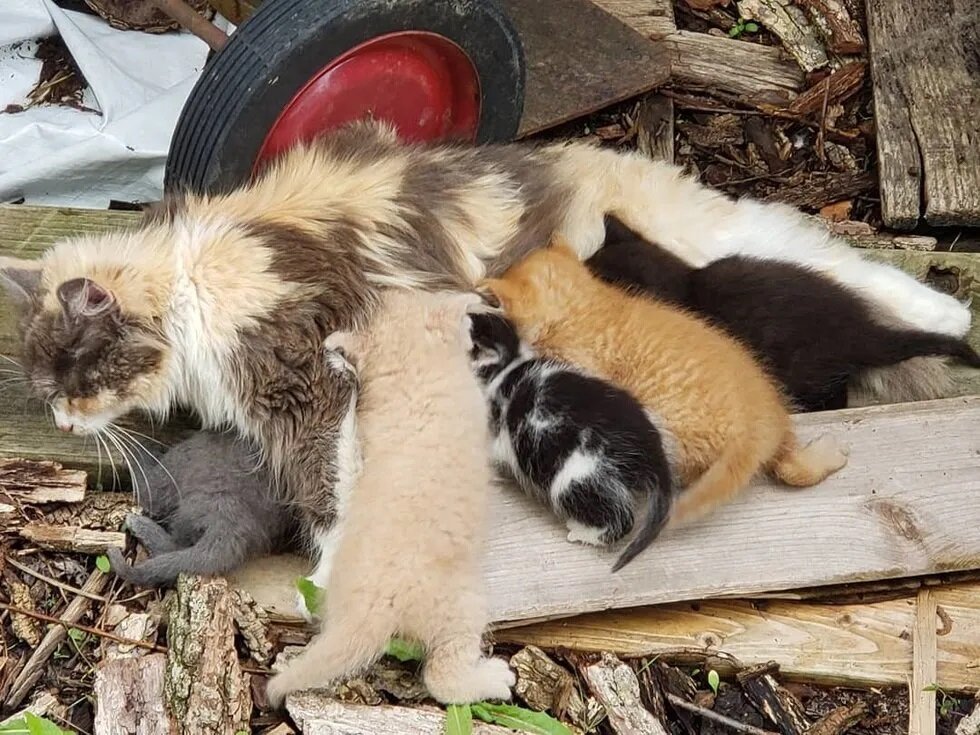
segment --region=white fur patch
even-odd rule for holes
[[[565,461],[562,467],[555,476],[549,489],[549,493],[553,507],[560,507],[559,500],[573,482],[591,475],[595,472],[599,465],[599,458],[580,449],[576,449]]]
[[[566,526],[568,530],[567,541],[574,543],[579,543],[591,546],[605,546],[600,538],[605,531],[605,529],[585,525],[573,519],[566,519]]]

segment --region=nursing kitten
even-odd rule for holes
[[[489,444],[487,406],[469,362],[470,326],[466,307],[481,300],[473,294],[438,294],[393,290],[386,295],[381,312],[365,334],[337,333],[327,339],[327,348],[336,348],[355,365],[359,381],[357,431],[364,467],[351,492],[340,520],[340,540],[327,586],[324,631],[267,686],[270,702],[277,705],[291,691],[325,685],[362,669],[379,657],[392,636],[399,634],[421,642],[425,649],[423,680],[432,696],[444,704],[508,698],[515,679],[505,660],[483,658],[480,638],[488,622],[481,570],[489,492],[493,480],[487,450]]]
[[[568,540],[597,545],[610,545],[619,541],[634,529],[636,505],[645,499],[645,516],[635,535],[612,568],[615,573],[651,544],[668,517],[672,488],[671,474],[660,433],[640,405],[628,392],[556,360],[536,357],[522,344],[512,323],[498,314],[481,313],[472,315],[473,362],[490,402],[493,457],[498,466],[508,471],[529,494],[548,506],[569,528]]]
[[[173,584],[179,574],[221,575],[231,572],[248,560],[286,546],[294,529],[291,513],[273,494],[267,473],[256,469],[255,453],[230,434],[199,433],[169,449],[159,464],[145,467],[146,483],[137,488],[137,500],[145,515],[130,514],[125,521],[128,531],[143,543],[152,556],[136,565],[130,566],[119,549],[111,548],[106,552],[113,570],[123,580],[140,586],[153,587]]]
[[[501,277],[486,282],[525,339],[544,355],[561,358],[626,389],[647,408],[655,411],[677,446],[673,467],[684,490],[675,498],[668,523],[672,526],[698,518],[743,489],[757,472],[764,469],[789,486],[813,486],[846,464],[846,456],[833,438],[826,434],[802,448],[797,441],[782,394],[748,351],[723,332],[677,308],[644,297],[631,295],[594,277],[569,248],[560,244],[535,252]]]
[[[727,331],[755,353],[799,409],[810,410],[845,407],[848,383],[862,370],[887,366],[923,355],[954,356],[974,367],[980,367],[980,357],[965,341],[945,335],[886,326],[878,321],[869,303],[854,292],[809,267],[743,255],[725,257],[695,269],[664,249],[646,241],[613,217],[607,217],[606,239],[602,248],[586,262],[591,271],[604,280],[688,309]]]
[[[591,256],[603,241],[603,215],[611,213],[695,266],[743,249],[814,266],[846,285],[860,289],[896,319],[922,329],[960,335],[969,327],[970,312],[954,299],[930,290],[896,269],[868,261],[788,208],[728,198],[680,175],[678,169],[637,154],[621,154],[576,142],[533,148],[522,145],[400,144],[389,127],[357,122],[284,154],[239,191],[170,198],[137,228],[63,240],[45,253],[40,262],[0,259],[0,276],[22,311],[23,363],[34,392],[49,403],[59,428],[77,434],[99,433],[120,416],[138,408],[163,417],[178,403],[195,410],[206,428],[233,428],[257,445],[275,484],[300,511],[310,539],[322,550],[316,576],[325,577],[333,544],[337,501],[353,472],[339,456],[348,395],[321,356],[322,341],[331,331],[355,329],[371,316],[381,287],[470,287],[483,276],[497,274],[558,231],[565,232],[580,258]]]

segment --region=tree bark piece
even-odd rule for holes
[[[779,685],[772,675],[779,670],[778,664],[771,662],[739,673],[736,678],[746,696],[755,708],[777,726],[782,735],[800,735],[810,728],[811,723],[807,719],[804,706],[792,693]]]
[[[89,492],[83,500],[70,506],[58,507],[45,513],[43,522],[55,525],[75,525],[90,529],[113,531],[119,531],[122,527],[126,514],[137,511],[139,507],[135,502],[131,493],[115,492]]]
[[[638,150],[655,160],[661,160],[674,163],[674,107],[672,99],[663,95],[651,95],[643,100],[639,105],[635,122]]]
[[[857,723],[866,714],[867,706],[862,702],[858,702],[850,706],[842,706],[828,713],[815,723],[806,731],[804,735],[841,735]]]
[[[938,678],[937,651],[937,626],[939,621],[937,600],[934,591],[925,587],[917,594],[915,622],[912,632],[913,659],[909,707],[910,714],[909,735],[936,735],[936,683]]]
[[[582,670],[582,675],[593,695],[606,709],[609,727],[618,735],[669,735],[665,725],[643,706],[639,683],[636,676],[630,667],[611,654],[603,654],[599,662],[584,666]]]
[[[42,639],[11,686],[5,703],[7,707],[16,707],[25,699],[43,673],[43,669],[50,657],[67,636],[67,627],[79,621],[91,605],[91,599],[77,595],[69,604],[59,617],[66,625],[52,625]],[[86,592],[96,595],[101,593],[107,582],[108,576],[95,569],[81,589]]]
[[[782,202],[796,206],[817,210],[829,203],[835,202],[869,192],[874,189],[876,182],[875,174],[868,172],[811,172],[803,175],[802,180],[799,184],[787,186],[766,197],[766,201]]]
[[[118,658],[107,661],[97,668],[94,686],[95,706],[94,735],[170,735],[178,731],[168,715],[164,697],[164,682],[166,667],[166,654],[156,653],[144,657]]]
[[[579,692],[574,678],[570,672],[550,659],[541,649],[529,645],[511,657],[510,663],[517,673],[516,694],[527,703],[530,708],[539,711],[551,711],[558,719],[568,719],[584,730],[590,716],[589,708]]]
[[[866,61],[853,61],[842,66],[825,78],[802,93],[786,108],[786,112],[795,115],[806,116],[819,113],[823,109],[825,99],[828,104],[845,100],[856,94],[864,83],[867,68]]]
[[[243,730],[247,731],[252,704],[249,681],[241,669],[234,643],[233,603],[226,580],[180,575],[169,610],[167,667],[165,681],[166,700],[175,722],[177,735],[232,735]]]
[[[738,0],[737,5],[741,17],[756,20],[779,37],[787,51],[793,56],[804,71],[810,72],[828,65],[826,52],[814,28],[802,10],[794,5],[781,3],[777,0]]]
[[[20,536],[42,548],[57,551],[64,551],[94,555],[103,554],[109,548],[125,549],[126,535],[120,532],[99,531],[73,526],[64,526],[33,522],[25,525],[20,531]]]
[[[84,499],[87,477],[85,470],[66,470],[58,462],[13,458],[0,460],[0,502],[8,503],[39,504],[58,502],[74,503]]]
[[[671,77],[675,86],[716,91],[744,97],[752,104],[766,103],[782,107],[789,103],[803,86],[804,74],[792,60],[785,58],[778,48],[686,31],[679,31],[663,39],[671,53]]]
[[[931,225],[966,226],[980,224],[980,98],[980,75],[976,67],[976,40],[980,32],[980,5],[972,0],[867,0],[867,13],[883,218],[889,227],[913,229],[922,214]]]
[[[955,735],[980,735],[980,701],[978,701],[972,713],[961,720],[955,731]]]
[[[806,8],[818,27],[826,31],[825,35],[828,48],[836,54],[858,54],[863,52],[866,47],[864,36],[859,25],[851,16],[845,4],[839,0],[798,0],[799,5]]]

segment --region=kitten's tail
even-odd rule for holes
[[[612,573],[617,572],[630,562],[653,542],[666,524],[670,509],[672,484],[669,470],[665,467],[656,478],[648,478],[646,490],[648,503],[647,512],[642,525],[636,532],[631,540],[612,567]]]
[[[883,336],[886,346],[882,353],[883,364],[892,364],[902,362],[913,357],[928,356],[948,356],[956,358],[971,367],[980,368],[980,356],[965,340],[945,335],[919,331],[889,330]]]
[[[269,703],[274,707],[279,707],[287,695],[296,691],[326,686],[340,677],[353,674],[366,668],[380,656],[390,638],[397,632],[391,612],[375,608],[365,615],[361,610],[345,609],[329,604],[323,631],[307,645],[303,652],[289,663],[284,671],[276,675],[269,681],[266,691]]]

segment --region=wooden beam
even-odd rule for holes
[[[671,54],[671,79],[676,86],[703,89],[748,97],[754,103],[764,102],[783,106],[792,100],[803,87],[804,75],[796,63],[778,48],[686,31],[678,31],[662,40]]]
[[[909,735],[936,735],[936,689],[938,677],[937,654],[937,636],[938,608],[935,593],[928,588],[920,591],[916,600],[916,609],[912,634],[912,673],[910,687],[910,712]]]
[[[912,674],[913,648],[912,633],[916,625],[916,595],[870,604],[837,605],[789,601],[718,600],[605,612],[495,631],[497,642],[596,652],[608,651],[626,657],[656,656],[663,661],[707,665],[726,675],[744,667],[776,661],[782,674],[790,678],[836,685],[905,686]],[[929,589],[938,607],[942,632],[937,638],[936,670],[931,681],[948,690],[978,691],[980,684],[974,665],[980,654],[980,583]]]
[[[980,144],[980,75],[976,67],[976,38],[980,24],[980,4],[966,0],[867,0],[867,18],[874,97],[883,217],[888,226],[912,229],[922,215],[933,225],[980,225]]]

